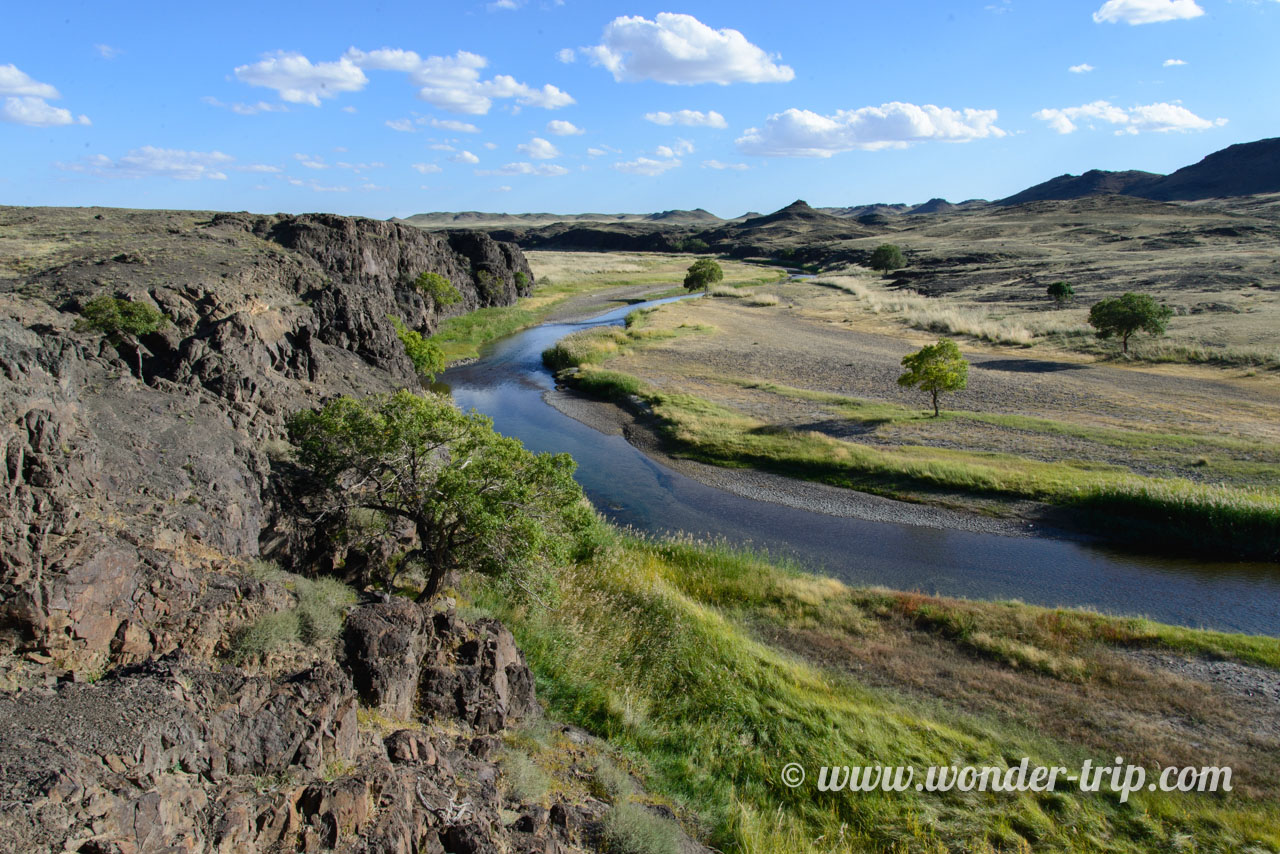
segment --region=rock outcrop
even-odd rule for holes
[[[0,694],[0,849],[13,851],[150,852],[190,851],[241,852],[337,850],[355,852],[571,852],[593,847],[607,804],[589,796],[553,799],[550,808],[503,783],[502,748],[492,734],[539,715],[529,671],[508,633],[491,620],[469,625],[450,613],[431,614],[410,602],[362,606],[352,613],[346,634],[367,637],[375,625],[411,648],[428,651],[421,681],[413,668],[388,667],[381,672],[383,693],[357,688],[364,667],[382,667],[380,656],[351,658],[351,672],[324,662],[276,679],[232,668],[212,669],[181,652],[113,672],[93,684],[71,682]],[[403,716],[392,716],[382,697],[413,697],[421,689],[423,704],[410,703]],[[362,726],[361,703],[378,720]],[[585,761],[588,749],[568,752]],[[466,685],[467,704],[455,689]]]
[[[495,620],[468,621],[400,599],[328,608],[332,631],[302,641],[303,590],[323,586],[257,560],[264,554],[307,577],[359,559],[292,519],[290,466],[280,448],[286,415],[331,396],[394,390],[418,383],[392,320],[428,334],[449,314],[511,303],[531,286],[533,276],[520,250],[478,233],[431,234],[400,224],[341,217],[0,208],[6,244],[24,251],[0,259],[0,837],[0,851],[106,854],[273,852],[571,852],[600,849],[607,804],[582,783],[605,752],[603,744],[543,720],[531,673],[511,634]],[[170,323],[140,340],[111,340],[76,327],[80,307],[101,293],[153,304]],[[522,766],[504,742],[515,726],[536,727],[563,774],[554,791],[513,784]],[[413,285],[423,271],[447,276],[462,296],[459,304],[441,308]],[[242,656],[253,632],[292,624],[295,641]]]
[[[12,231],[62,232],[58,254],[22,277],[0,281],[0,486],[7,503],[0,515],[0,647],[59,657],[121,662],[170,650],[211,630],[205,618],[227,584],[216,576],[233,562],[258,556],[261,538],[287,563],[292,544],[270,489],[271,462],[263,449],[280,436],[285,415],[333,394],[386,391],[418,381],[390,318],[429,334],[443,317],[479,307],[510,304],[530,287],[533,275],[519,250],[479,234],[436,235],[398,224],[327,215],[260,216],[12,208],[0,210],[0,223]],[[169,326],[142,339],[142,381],[133,376],[134,345],[74,329],[79,306],[102,292],[152,303],[170,318]],[[448,277],[462,295],[461,303],[442,310],[412,285],[422,271]]]

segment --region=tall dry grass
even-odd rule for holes
[[[1058,315],[1012,319],[987,307],[963,303],[952,299],[943,300],[899,293],[885,288],[878,275],[852,268],[847,268],[835,275],[820,277],[815,283],[838,289],[854,297],[865,311],[878,315],[894,315],[913,328],[942,334],[963,335],[998,344],[1029,346],[1038,338],[1050,335],[1088,334],[1090,329]]]

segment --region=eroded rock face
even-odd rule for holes
[[[30,228],[44,240],[61,229],[61,250],[23,280],[0,280],[0,543],[0,650],[34,651],[74,666],[133,661],[195,639],[193,630],[211,628],[194,615],[220,585],[218,574],[267,548],[272,558],[287,564],[314,558],[315,543],[289,524],[263,446],[282,435],[285,416],[335,394],[366,394],[414,385],[418,382],[390,318],[429,334],[446,315],[513,302],[533,281],[520,250],[478,234],[442,237],[393,223],[327,215],[290,216],[0,208],[0,225],[16,236]],[[74,329],[79,306],[102,292],[153,303],[171,319],[170,325],[140,341],[143,379],[135,378],[135,343],[110,344],[99,334]],[[445,310],[433,305],[412,284],[421,272],[437,272],[451,279],[463,301]]]

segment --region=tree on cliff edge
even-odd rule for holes
[[[427,579],[417,601],[430,601],[450,571],[462,567],[493,575],[564,561],[572,548],[574,536],[592,517],[572,476],[575,465],[570,455],[533,454],[517,440],[497,434],[486,416],[462,413],[444,396],[403,391],[360,400],[342,396],[315,410],[295,413],[286,424],[292,441],[298,448],[298,462],[310,473],[321,501],[321,514],[343,515],[358,509],[412,526],[418,542],[397,562],[397,572],[408,565],[422,568]],[[387,584],[394,589],[395,574]]]

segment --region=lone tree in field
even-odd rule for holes
[[[1059,281],[1049,285],[1046,290],[1047,294],[1055,303],[1058,308],[1062,308],[1074,298],[1075,293],[1073,287],[1067,282]]]
[[[906,387],[917,387],[924,391],[931,393],[935,417],[939,416],[939,395],[944,392],[950,392],[964,389],[967,385],[968,365],[955,342],[944,337],[935,344],[926,346],[919,351],[904,357],[901,364],[908,370],[898,378],[898,385]]]
[[[723,280],[724,276],[722,268],[715,260],[708,258],[697,259],[689,268],[683,284],[685,288],[691,291],[703,290],[714,284]]]
[[[137,363],[137,377],[142,380],[142,353],[141,336],[156,332],[167,323],[167,319],[159,310],[147,303],[130,301],[103,295],[92,299],[83,307],[80,318],[75,325],[78,330],[92,330],[104,333],[109,341],[118,348],[121,344],[128,343],[134,347]]]
[[[452,569],[463,567],[494,575],[565,560],[590,513],[572,476],[575,465],[570,455],[533,454],[516,440],[496,434],[488,417],[460,412],[446,397],[402,391],[360,400],[342,396],[315,410],[298,412],[287,421],[290,438],[298,448],[298,462],[311,476],[312,497],[319,498],[318,515],[346,518],[354,511],[374,514],[386,523],[407,523],[417,536],[412,548],[399,559],[386,585],[393,590],[398,574],[409,565],[423,569],[427,579],[417,601],[431,601]]]
[[[873,251],[870,261],[870,265],[873,269],[887,274],[892,271],[906,266],[906,262],[902,252],[898,246],[890,244],[882,244]]]
[[[1123,353],[1127,354],[1127,347],[1130,336],[1140,330],[1157,337],[1166,331],[1167,323],[1173,312],[1170,307],[1157,303],[1151,296],[1129,292],[1117,298],[1104,299],[1091,307],[1088,321],[1097,331],[1098,338],[1105,339],[1115,336],[1121,337]]]

